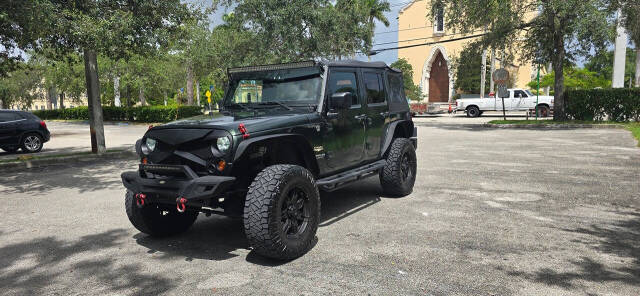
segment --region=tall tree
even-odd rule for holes
[[[411,65],[406,59],[402,58],[396,61],[390,65],[391,67],[402,71],[405,94],[410,100],[420,101],[425,97],[422,95],[422,91],[420,87],[414,84],[413,79],[413,70]]]
[[[362,0],[339,0],[334,3],[324,0],[291,1],[287,0],[215,0],[213,5],[235,5],[234,12],[227,20],[227,25],[238,31],[246,31],[253,35],[254,39],[251,47],[244,50],[258,53],[262,56],[261,63],[294,61],[317,58],[328,58],[352,55],[358,52],[366,52],[366,45],[370,44],[373,34],[368,22],[369,18],[362,4]]]
[[[635,60],[635,80],[634,87],[640,87],[640,1],[622,1],[623,6],[622,11],[624,16],[624,24],[627,31],[629,35],[635,46],[636,55]]]
[[[432,7],[445,7],[447,24],[464,33],[469,33],[489,24],[489,34],[483,36],[482,41],[485,45],[504,50],[511,56],[519,52],[524,60],[551,61],[555,75],[554,88],[555,92],[554,119],[563,120],[567,118],[564,91],[564,66],[578,55],[587,55],[592,48],[602,49],[611,37],[611,0],[543,0],[537,1],[521,0],[431,0]],[[521,42],[514,42],[514,40],[524,40]]]
[[[478,74],[478,69],[482,69],[482,60],[483,48],[474,43],[471,43],[466,45],[457,58],[455,58],[453,63],[456,70],[455,88],[469,94],[481,94],[481,78]],[[491,77],[491,66],[490,61],[486,61],[485,68],[485,73],[486,77]],[[490,89],[490,78],[485,81],[485,89]]]
[[[147,54],[166,44],[171,34],[176,32],[179,25],[189,18],[193,17],[194,12],[178,0],[152,1],[89,0],[85,1],[51,0],[27,1],[27,12],[22,6],[24,1],[8,1],[1,11],[10,16],[11,30],[0,29],[0,39],[12,38],[19,48],[38,48],[45,46],[64,54],[75,52],[83,53],[87,93],[90,110],[89,114],[92,149],[93,153],[102,153],[106,151],[99,86],[97,57],[99,53],[114,58],[126,57],[131,53]],[[25,16],[19,15],[26,12]]]
[[[361,0],[368,20],[367,22],[370,28],[371,33],[375,32],[375,21],[380,21],[387,28],[390,24],[387,17],[383,14],[390,11],[390,6],[389,2],[385,1],[375,0]],[[372,47],[372,42],[367,42],[367,55]],[[373,40],[373,37],[368,40]]]

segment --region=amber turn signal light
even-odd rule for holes
[[[223,171],[226,166],[226,162],[224,160],[220,160],[217,165],[217,169],[220,171]]]

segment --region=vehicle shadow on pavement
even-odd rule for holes
[[[81,237],[74,241],[65,241],[51,236],[35,238],[31,240],[8,244],[0,247],[0,286],[4,295],[28,295],[63,294],[69,290],[68,283],[89,282],[95,282],[104,283],[95,290],[85,292],[91,294],[128,294],[134,291],[138,294],[153,295],[166,292],[181,284],[174,279],[150,274],[136,264],[114,260],[110,257],[92,256],[91,254],[100,253],[107,249],[116,249],[128,238],[129,232],[124,229],[115,229],[109,231]]]
[[[597,283],[618,282],[634,286],[640,286],[640,212],[615,212],[632,217],[631,219],[621,220],[608,225],[593,224],[588,227],[582,227],[574,229],[559,229],[578,235],[579,239],[574,239],[570,242],[583,244],[593,249],[597,252],[618,257],[614,262],[602,263],[595,259],[583,256],[576,260],[567,260],[567,266],[574,266],[576,271],[557,271],[550,268],[543,268],[533,273],[514,271],[507,273],[510,275],[524,278],[531,281],[543,284],[582,291],[582,287],[573,280],[587,281]]]
[[[149,249],[148,253],[159,254],[154,258],[170,258],[183,257],[187,262],[194,259],[215,260],[224,260],[239,256],[245,252],[235,252],[240,249],[249,250],[248,242],[245,237],[242,219],[216,216],[205,217],[202,213],[198,220],[190,230],[180,235],[167,238],[154,238],[141,233],[134,235],[137,243]],[[321,192],[321,218],[319,227],[326,227],[340,220],[349,218],[352,214],[363,210],[380,201],[382,191],[376,179],[372,179],[332,192]],[[246,258],[247,261],[258,265],[269,266],[278,266],[288,262],[265,258],[250,250]]]

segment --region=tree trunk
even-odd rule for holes
[[[196,81],[196,92],[197,106],[200,106],[200,94],[199,81]]]
[[[187,82],[186,89],[187,101],[187,105],[193,105],[193,89],[194,79],[192,66],[189,62],[187,65]]]
[[[168,102],[168,98],[167,91],[165,90],[163,91],[164,101],[164,106],[167,106]]]
[[[116,75],[114,78],[114,104],[116,107],[120,107],[121,106],[120,93],[119,84],[120,86],[120,79],[119,75]]]
[[[563,67],[565,55],[564,40],[564,34],[556,34],[554,37],[554,49],[555,53],[552,58],[553,67],[555,72],[554,91],[554,120],[558,121],[567,120],[566,108],[567,104],[565,100],[564,91],[564,84]]]
[[[145,99],[143,87],[141,86],[139,89],[139,100],[141,104],[141,106],[145,106]]]
[[[634,86],[636,87],[640,87],[640,44],[636,44],[637,49],[636,50],[636,56],[635,75],[635,82]]]
[[[59,101],[59,107],[60,109],[64,109],[65,108],[64,103],[65,95],[63,91],[61,94],[60,92]]]
[[[53,86],[48,89],[46,104],[47,104],[47,110],[52,110],[53,108],[54,102],[56,101],[57,93],[55,86]]]
[[[84,61],[87,92],[89,115],[90,132],[92,148],[92,153],[101,154],[106,152],[106,148],[104,134],[103,113],[100,98],[97,58],[96,52],[85,48],[84,53]]]

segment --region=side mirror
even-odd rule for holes
[[[330,98],[330,109],[347,109],[351,107],[353,95],[349,92],[342,92],[338,93],[334,93]]]

